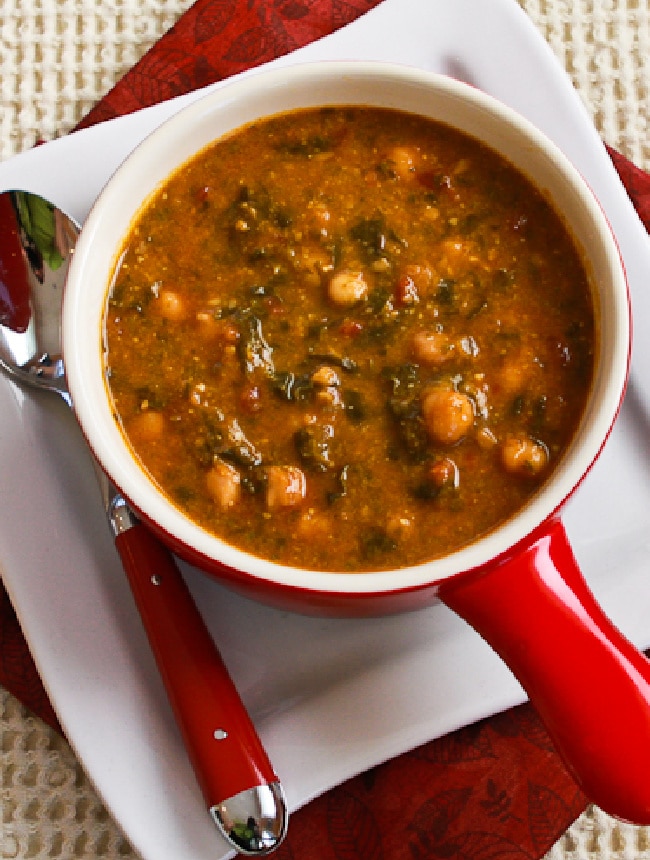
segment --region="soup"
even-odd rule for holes
[[[574,434],[590,389],[594,363],[595,315],[588,275],[568,229],[539,190],[495,152],[444,124],[392,110],[351,106],[301,110],[255,122],[215,142],[182,167],[153,195],[131,225],[116,263],[105,314],[105,375],[116,418],[139,462],[177,508],[227,542],[266,559],[314,570],[357,571],[400,568],[439,558],[485,535],[521,508],[555,467]]]

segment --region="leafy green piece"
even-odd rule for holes
[[[202,465],[209,467],[214,461],[215,457],[219,457],[245,469],[250,469],[258,467],[262,464],[262,455],[248,438],[236,419],[228,421],[221,411],[201,414],[201,425],[195,437],[192,441],[192,453]]]
[[[291,371],[275,371],[271,378],[271,388],[274,393],[282,399],[292,402],[300,402],[309,398],[314,390],[314,386],[309,373],[301,374],[296,374]]]
[[[371,263],[389,255],[389,244],[405,245],[404,241],[395,233],[393,229],[387,226],[382,215],[372,218],[363,218],[356,222],[349,231],[350,238],[358,244],[367,262]]]
[[[403,395],[407,392],[413,392],[419,383],[419,369],[417,365],[412,363],[406,363],[404,364],[385,368],[382,373],[383,377],[387,380],[391,387],[393,395]]]
[[[387,404],[388,411],[394,420],[394,425],[399,439],[409,457],[417,461],[425,459],[428,453],[428,438],[421,414],[419,395],[421,386],[418,365],[406,364],[391,368],[385,368],[384,375],[391,387],[391,395],[388,399]]]
[[[360,548],[362,557],[366,560],[370,560],[394,551],[397,547],[396,541],[390,537],[384,529],[379,527],[369,527],[360,537]]]
[[[453,304],[455,297],[455,280],[448,278],[444,278],[439,281],[436,294],[436,298],[442,303],[448,305]]]
[[[409,492],[412,497],[419,500],[428,501],[435,500],[440,495],[441,489],[432,479],[424,478],[410,487],[409,488]]]
[[[350,466],[346,464],[338,470],[335,476],[336,484],[336,489],[327,494],[327,500],[329,504],[333,504],[338,500],[346,496],[347,492]]]
[[[238,343],[238,351],[244,372],[249,376],[260,370],[267,376],[272,377],[275,371],[273,359],[273,348],[269,345],[264,336],[261,319],[253,315],[244,316],[242,336]]]
[[[294,436],[296,448],[302,462],[307,467],[323,473],[333,467],[330,446],[333,435],[333,428],[326,424],[313,424],[299,429]]]
[[[363,422],[367,417],[367,408],[362,395],[359,391],[352,389],[344,391],[344,406],[346,415],[353,423],[357,424]]]
[[[304,138],[299,140],[289,140],[283,141],[274,148],[279,151],[289,155],[308,159],[322,153],[331,151],[333,148],[333,142],[331,138],[318,134],[314,134],[308,138]]]
[[[511,404],[510,411],[512,415],[516,417],[521,415],[524,411],[526,404],[526,398],[521,394],[517,394],[514,398]]]
[[[330,352],[317,352],[309,348],[309,357],[319,361],[324,361],[331,365],[337,366],[348,372],[355,372],[358,368],[357,362],[347,356],[343,356]]]

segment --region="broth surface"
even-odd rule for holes
[[[589,282],[580,255],[560,218],[522,175],[492,151],[445,125],[394,111],[356,106],[299,111],[255,123],[211,145],[173,175],[131,225],[116,267],[105,318],[106,378],[118,422],[142,465],[175,504],[203,527],[255,555],[309,569],[358,571],[408,566],[445,555],[486,534],[518,510],[551,472],[579,424],[593,375],[595,321]]]

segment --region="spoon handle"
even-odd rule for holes
[[[241,851],[248,845],[250,854],[266,853],[279,845],[286,828],[286,812],[280,784],[256,731],[172,555],[142,523],[134,519],[134,524],[117,535],[115,541],[173,710],[210,813],[225,837]],[[264,805],[264,821],[257,821],[260,809],[245,808]],[[242,832],[247,826],[255,831],[248,842]],[[266,832],[266,849],[259,843],[259,832]],[[238,811],[235,820],[229,811],[236,807]],[[269,792],[274,810],[269,814]]]

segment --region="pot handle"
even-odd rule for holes
[[[650,825],[650,661],[629,642],[604,614],[583,578],[561,522],[553,518],[530,545],[488,571],[459,576],[440,587],[441,600],[476,629],[509,666],[535,706],[560,756],[587,797],[609,814],[637,825]]]

